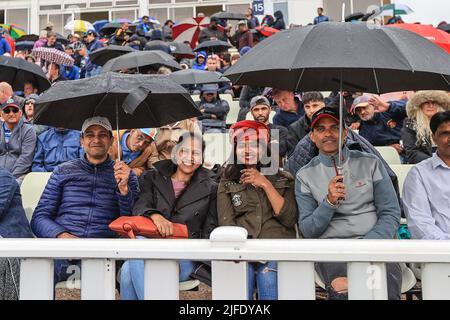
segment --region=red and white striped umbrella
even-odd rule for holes
[[[210,20],[209,16],[203,18],[199,17],[197,18],[189,18],[182,21],[176,25],[172,29],[173,37],[173,41],[182,43],[188,40],[192,49],[196,47],[199,36],[201,30],[209,26]]]
[[[69,55],[64,52],[54,48],[41,47],[33,50],[32,53],[34,57],[39,58],[46,61],[50,63],[59,64],[57,65],[73,66],[74,62],[74,59]]]

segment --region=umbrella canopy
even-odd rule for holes
[[[247,20],[247,18],[244,14],[238,13],[229,12],[223,11],[225,12],[218,12],[212,15],[211,18],[214,17],[219,19],[228,20]]]
[[[24,35],[17,39],[16,38],[16,42],[29,41],[36,42],[39,38],[39,36],[35,34],[26,34],[28,35]]]
[[[176,25],[172,27],[173,40],[177,42],[189,42],[191,47],[191,48],[195,48],[197,41],[198,41],[201,30],[209,26],[210,20],[209,16],[202,18],[189,18],[182,21]]]
[[[214,83],[231,82],[227,77],[222,77],[221,73],[209,71],[201,70],[188,69],[186,70],[182,70],[174,72],[168,76],[177,83],[183,85],[190,85],[207,84]]]
[[[0,82],[7,82],[12,86],[14,91],[23,91],[25,83],[32,82],[36,85],[39,92],[42,92],[46,90],[50,87],[50,83],[47,79],[43,71],[38,65],[29,62],[23,59],[18,58],[14,58],[6,56],[0,56]]]
[[[98,20],[94,22],[93,25],[96,32],[99,33],[102,27],[108,23],[109,23],[109,20]]]
[[[58,33],[56,33],[56,41],[65,46],[69,44],[69,40],[64,36]]]
[[[431,89],[450,90],[450,61],[447,53],[431,42],[411,32],[397,28],[383,27],[370,28],[364,23],[342,23],[331,22],[310,26],[301,27],[280,32],[257,45],[224,73],[235,84],[246,84],[254,86],[267,86],[292,90],[311,91],[319,90],[340,91],[340,79],[342,79],[343,90],[379,93],[408,90]]]
[[[392,16],[392,17],[400,15],[406,15],[411,13],[414,12],[409,6],[402,4],[392,3],[394,4],[388,4],[381,7],[379,16]]]
[[[82,33],[84,33],[90,30],[95,30],[94,26],[89,22],[88,21],[80,20],[73,20],[64,26],[64,29],[72,32],[73,33],[77,32]]]
[[[58,127],[80,130],[85,119],[95,116],[103,116],[108,118],[115,129],[117,129],[116,118],[116,105],[118,109],[119,125],[121,129],[159,127],[185,119],[200,116],[195,104],[186,90],[165,76],[139,75],[130,75],[114,73],[105,73],[95,77],[73,81],[64,81],[58,82],[37,99],[35,107],[35,123]]]
[[[128,53],[136,51],[136,50],[129,46],[128,46],[109,45],[109,46],[102,48],[96,50],[90,54],[90,61],[94,64],[102,66],[108,62],[110,60]]]
[[[405,23],[401,24],[393,24],[388,26],[408,30],[417,34],[431,41],[442,48],[448,53],[450,54],[450,34],[443,31],[435,28],[430,25],[414,24],[408,24]]]
[[[119,19],[115,19],[111,22],[117,23],[121,23],[120,24],[126,23],[130,24],[133,22],[128,19],[124,18],[117,18]]]
[[[150,67],[157,68],[161,66],[165,66],[174,69],[180,70],[181,68],[178,63],[174,59],[174,57],[164,52],[154,50],[156,51],[137,51],[129,53],[113,59],[106,63],[102,68],[102,72],[117,71],[124,69],[138,69],[138,72]]]
[[[232,47],[228,42],[226,42],[219,40],[209,40],[203,42],[197,46],[197,47],[193,50],[197,52],[200,51],[206,51],[216,53],[225,51]]]
[[[39,58],[48,62],[58,64],[58,65],[73,66],[74,62],[74,60],[70,55],[66,54],[66,53],[54,48],[41,47],[39,48],[33,49],[32,53],[34,57]]]
[[[150,51],[154,50],[158,50],[162,51],[166,53],[170,53],[171,51],[168,43],[160,40],[155,40],[147,42],[144,48],[144,50]]]
[[[185,58],[187,59],[191,59],[195,58],[196,54],[195,54],[190,46],[184,43],[174,42],[173,42],[168,43],[168,44],[170,48],[171,54],[177,58],[177,59],[181,59]]]
[[[268,37],[274,35],[274,34],[279,32],[280,30],[266,26],[259,26],[255,28],[259,33],[266,37]]]
[[[19,41],[21,42],[16,42],[16,43],[15,47],[17,51],[30,50],[32,50],[34,45],[34,42],[32,41]]]
[[[116,30],[121,28],[123,26],[119,23],[113,23],[112,22],[105,24],[102,28],[101,26],[100,32],[104,35],[109,35],[115,32]]]
[[[439,29],[448,33],[450,33],[450,24],[444,24],[437,27],[437,29]]]
[[[8,31],[10,35],[13,39],[17,39],[25,35],[26,35],[25,29],[22,27],[15,24],[0,24],[0,28],[1,27],[7,30],[9,30]]]

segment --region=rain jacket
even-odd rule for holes
[[[80,132],[75,130],[62,130],[52,127],[38,136],[37,147],[33,162],[32,169],[33,172],[51,172],[59,165],[68,161],[80,158],[83,154],[83,150],[80,144]]]
[[[199,51],[196,55],[194,63],[192,67],[192,69],[197,70],[205,70],[206,68],[206,63],[207,55],[205,51]],[[199,64],[198,61],[198,57],[200,57],[200,56],[204,57],[205,60],[203,64]]]
[[[225,124],[226,117],[230,109],[227,101],[223,100],[222,101],[219,97],[214,101],[210,103],[206,101],[202,95],[200,102],[198,102],[198,110],[205,109],[205,112],[197,119],[201,120],[203,133],[210,129],[226,129],[226,122]],[[212,118],[213,114],[217,118],[215,119]]]
[[[0,56],[4,55],[6,53],[11,53],[11,48],[7,40],[1,35],[0,36]]]
[[[54,238],[65,231],[81,238],[111,238],[116,236],[115,232],[111,231],[108,226],[111,222],[120,216],[130,216],[138,190],[138,183],[136,175],[131,171],[128,183],[129,191],[126,196],[122,196],[118,191],[113,169],[114,161],[109,158],[103,163],[98,165],[90,164],[85,156],[80,159],[73,160],[56,167],[48,182],[32,217],[31,226],[35,236],[42,238]]]

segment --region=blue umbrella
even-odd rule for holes
[[[93,23],[94,28],[97,33],[99,33],[101,28],[108,23],[109,23],[109,20],[98,20]]]

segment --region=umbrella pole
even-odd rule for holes
[[[116,98],[116,132],[118,141],[117,142],[118,154],[117,158],[120,162],[121,160],[121,155],[120,144],[121,144],[119,132],[119,110],[117,96]]]
[[[338,162],[337,169],[339,174],[342,174],[342,155],[343,135],[343,128],[344,124],[343,117],[343,85],[342,72],[341,70],[340,85],[340,89],[339,110],[339,143]]]

